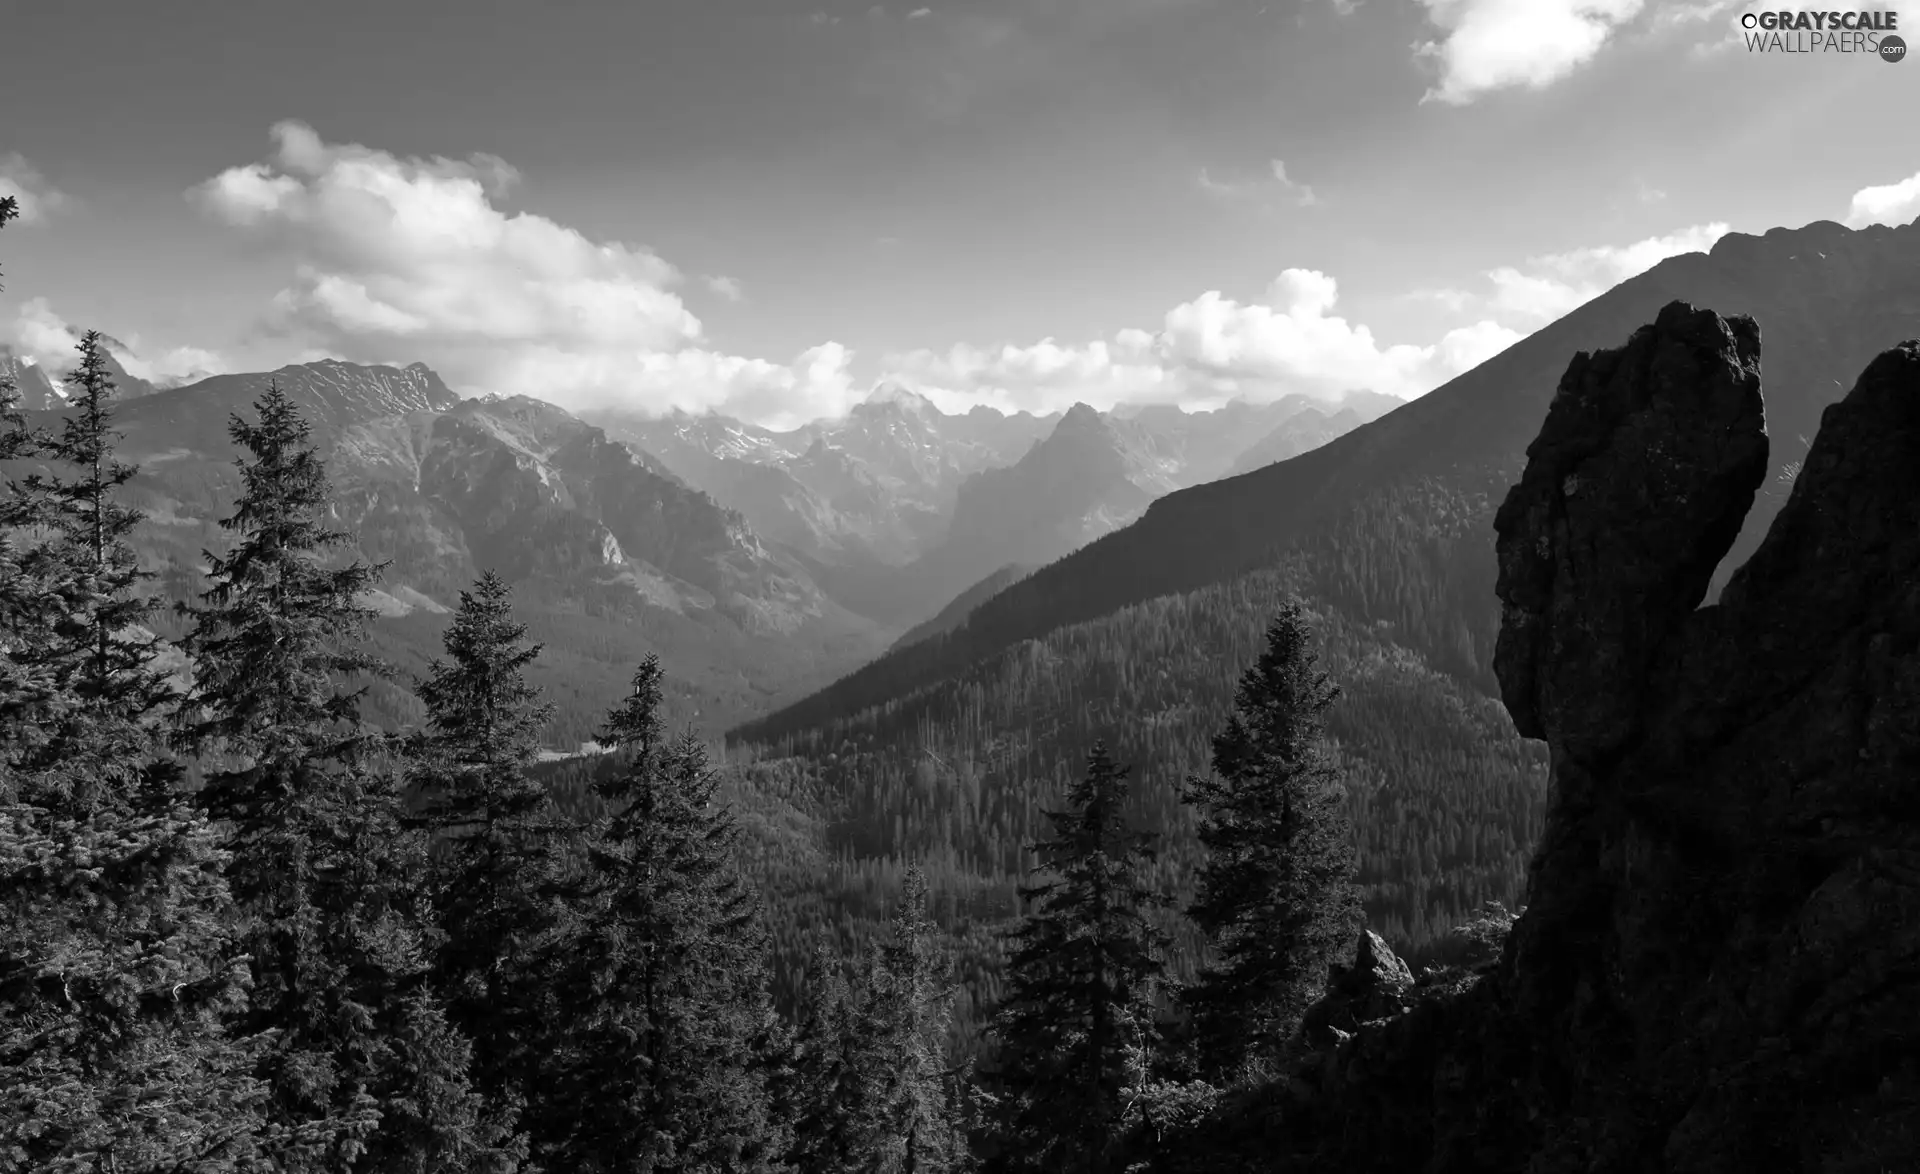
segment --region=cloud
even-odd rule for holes
[[[1272,158],[1263,173],[1243,180],[1221,179],[1215,177],[1204,167],[1196,180],[1204,191],[1221,198],[1238,198],[1268,194],[1278,194],[1303,207],[1316,205],[1319,201],[1312,187],[1289,178],[1284,161]]]
[[[0,197],[12,196],[18,203],[17,225],[27,225],[41,222],[67,202],[67,197],[50,183],[31,163],[18,153],[0,154]]]
[[[1903,226],[1920,217],[1920,171],[1896,183],[1863,188],[1853,194],[1845,223],[1850,227],[1857,228],[1872,224]]]
[[[1518,267],[1501,267],[1486,273],[1494,288],[1491,304],[1496,311],[1535,325],[1554,320],[1617,284],[1646,271],[1668,257],[1709,249],[1730,227],[1723,222],[1689,227],[1622,246],[1599,246],[1534,257]]]
[[[503,211],[493,201],[518,179],[512,168],[491,155],[465,160],[405,158],[363,146],[326,143],[308,126],[289,122],[274,126],[271,159],[226,170],[195,189],[212,216],[278,250],[289,261],[293,281],[276,296],[266,326],[285,337],[366,363],[424,360],[462,391],[534,394],[575,408],[619,402],[651,410],[675,407],[761,414],[780,408],[811,415],[842,410],[852,395],[844,384],[845,353],[829,343],[786,366],[718,354],[704,345],[703,326],[675,291],[683,279],[675,267],[643,247],[598,241],[536,213]]]
[[[737,303],[744,300],[744,292],[742,286],[736,279],[722,275],[714,275],[706,278],[705,283],[708,289],[718,296],[728,301]]]
[[[944,352],[922,350],[889,357],[890,375],[917,387],[950,411],[983,402],[1008,410],[1051,411],[1082,400],[1103,408],[1122,402],[1215,402],[1238,395],[1258,403],[1291,393],[1328,396],[1356,387],[1409,397],[1423,394],[1506,349],[1540,326],[1671,256],[1707,249],[1729,230],[1723,223],[1687,227],[1620,246],[1595,246],[1539,256],[1485,273],[1491,292],[1479,293],[1453,286],[1412,289],[1400,298],[1434,303],[1456,317],[1479,313],[1479,320],[1450,329],[1429,345],[1383,345],[1366,326],[1336,314],[1339,292],[1335,278],[1315,270],[1288,269],[1257,300],[1242,303],[1213,290],[1168,310],[1158,331],[1125,330],[1108,339],[1070,346],[1050,337],[1030,346],[956,347]]]
[[[1645,0],[1421,0],[1430,22],[1445,35],[1414,47],[1417,56],[1438,62],[1439,80],[1421,100],[1465,105],[1483,94],[1509,88],[1540,89],[1562,79],[1595,58],[1617,28],[1640,13]]]
[[[921,19],[933,15],[933,10],[929,7],[922,7],[910,11],[907,15],[907,19]]]
[[[83,332],[55,311],[45,298],[32,298],[19,306],[14,319],[4,330],[4,340],[19,353],[47,371],[62,377],[77,361],[76,348]],[[185,346],[154,350],[141,345],[138,337],[125,340],[108,339],[108,348],[131,376],[164,386],[230,371],[233,367],[218,353],[200,348]]]
[[[959,346],[943,353],[923,350],[891,357],[890,374],[923,390],[947,407],[984,402],[1007,409],[1058,410],[1080,399],[1103,408],[1119,402],[1195,402],[1241,396],[1259,403],[1294,392],[1329,397],[1355,387],[1404,396],[1420,395],[1515,343],[1522,335],[1488,320],[1454,330],[1431,346],[1380,346],[1368,328],[1331,313],[1339,297],[1335,279],[1315,270],[1289,269],[1273,282],[1260,302],[1241,303],[1213,290],[1168,311],[1158,331],[1122,330],[1111,339],[1065,346],[1050,337],[1030,346],[1004,346],[996,350]]]

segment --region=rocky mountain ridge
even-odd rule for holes
[[[842,565],[902,565],[939,539],[962,481],[981,470],[1013,462],[1051,427],[1055,417],[1009,416],[983,408],[962,416],[946,416],[925,399],[896,385],[884,384],[842,419],[818,421],[782,433],[721,416],[676,412],[657,419],[615,410],[586,413],[586,418],[652,455],[683,480],[743,513],[767,538],[815,560]]]
[[[217,527],[239,489],[225,423],[275,381],[302,410],[335,484],[337,522],[357,534],[361,555],[391,564],[380,590],[368,601],[387,617],[382,634],[409,663],[431,655],[442,617],[483,567],[503,573],[537,627],[556,626],[579,645],[580,661],[555,663],[604,710],[596,691],[616,690],[643,647],[657,650],[683,681],[704,682],[716,712],[758,709],[762,698],[798,680],[816,681],[878,650],[888,634],[831,602],[799,562],[767,546],[742,516],[715,503],[636,451],[555,406],[524,396],[461,400],[427,366],[367,366],[328,360],[268,372],[220,376],[121,402],[116,413],[122,457],[141,470],[127,492],[149,517],[136,538],[148,563],[165,569],[176,595],[191,592],[204,549],[222,550],[227,540]],[[592,733],[570,730],[568,745]]]
[[[1259,406],[1236,400],[1216,410],[1189,412],[1169,404],[1086,412],[1103,422],[1094,446],[1112,450],[1105,458],[1067,440],[1038,453],[1064,426],[1071,434],[1082,423],[1070,413],[1005,415],[983,405],[956,416],[897,384],[884,383],[845,416],[780,433],[719,416],[678,413],[656,420],[605,411],[588,417],[657,458],[683,480],[742,512],[761,535],[803,559],[834,598],[885,623],[908,624],[925,619],[993,570],[1009,563],[1039,566],[1135,520],[1154,497],[1221,475],[1253,443],[1267,445],[1267,460],[1285,459],[1401,402],[1393,397],[1351,391],[1338,404],[1297,395]],[[1072,490],[1042,503],[1044,517],[1031,514],[1032,497],[1011,513],[1005,507],[1028,481],[1050,477]]]

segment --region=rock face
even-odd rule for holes
[[[1908,342],[1875,358],[1844,400],[1827,408],[1805,464],[1766,538],[1713,606],[1699,606],[1767,471],[1756,325],[1674,302],[1621,349],[1575,357],[1496,522],[1502,623],[1496,665],[1504,700],[1521,731],[1550,743],[1556,792],[1530,880],[1529,903],[1491,972],[1446,991],[1413,992],[1413,1008],[1327,1046],[1232,1125],[1240,1158],[1211,1168],[1354,1170],[1675,1173],[1920,1170],[1920,342]],[[1329,1004],[1348,998],[1337,974]]]

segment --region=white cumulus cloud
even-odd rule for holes
[[[702,325],[676,291],[683,279],[676,268],[646,248],[615,241],[597,241],[539,214],[505,211],[495,203],[519,175],[498,157],[414,159],[359,145],[327,143],[303,123],[284,122],[273,127],[274,152],[267,161],[227,169],[195,189],[202,204],[223,222],[277,246],[292,264],[292,282],[274,299],[274,327],[343,357],[365,361],[426,361],[462,391],[532,394],[574,407],[620,402],[655,411],[673,407],[763,415],[770,411],[815,415],[845,408],[845,354],[833,344],[808,352],[789,366],[721,355],[706,347]],[[739,288],[720,278],[709,285],[724,297]]]
[[[26,225],[40,222],[66,202],[67,197],[50,183],[30,162],[18,153],[0,154],[0,197],[13,197],[17,203],[17,224]]]
[[[1437,62],[1440,78],[1422,99],[1463,106],[1483,94],[1509,88],[1540,89],[1560,80],[1595,58],[1618,28],[1641,12],[1645,0],[1419,0],[1441,36],[1416,46],[1416,54]]]
[[[1451,331],[1435,344],[1382,346],[1367,327],[1332,313],[1338,297],[1337,281],[1318,270],[1289,269],[1272,283],[1261,300],[1243,303],[1212,290],[1167,311],[1159,330],[1124,329],[1111,339],[1066,346],[1050,338],[1032,345],[988,349],[960,346],[945,352],[917,351],[891,358],[892,374],[955,406],[984,401],[1007,409],[1058,410],[1080,399],[1103,409],[1119,402],[1215,402],[1235,395],[1260,403],[1293,393],[1327,396],[1358,387],[1407,397],[1420,395],[1511,345],[1522,335],[1488,320]]]
[[[1910,223],[1920,216],[1920,171],[1905,179],[1891,184],[1866,187],[1854,193],[1845,222],[1849,227],[1859,228],[1871,224],[1901,226]]]
[[[1530,258],[1522,265],[1496,268],[1486,274],[1495,289],[1490,302],[1496,311],[1534,325],[1554,320],[1625,280],[1644,272],[1668,257],[1710,249],[1730,228],[1719,222],[1682,229],[1622,246],[1590,247]]]

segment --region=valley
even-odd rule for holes
[[[27,6],[1,14],[0,357],[0,1174],[1877,1174],[1920,1169],[1920,181],[1897,129],[1915,80],[1885,16],[1880,53],[1756,55],[1745,22],[1838,21],[1707,0],[1103,0],[403,6]]]

